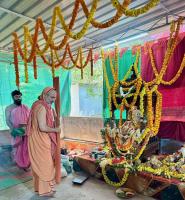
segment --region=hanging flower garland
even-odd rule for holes
[[[154,174],[158,176],[164,176],[164,177],[169,179],[173,178],[178,179],[182,181],[184,181],[185,179],[185,174],[183,173],[181,173],[176,171],[170,170],[172,169],[168,166],[164,164],[160,167],[156,168],[158,169],[151,168],[153,167],[147,166],[146,164],[142,164],[138,166],[137,170],[141,172],[148,172],[152,174]]]
[[[110,55],[108,56],[111,70],[114,82],[115,81],[117,80],[117,76],[113,65],[112,57]]]
[[[123,14],[123,13],[119,11],[121,10],[117,10],[116,15],[113,17],[108,21],[104,23],[97,22],[95,19],[92,19],[91,22],[92,25],[97,28],[101,28],[101,29],[110,27],[114,24],[118,22],[118,21],[121,17]],[[86,17],[87,19],[89,15],[89,11],[88,8],[85,3],[84,0],[81,0],[81,4]],[[123,2],[122,6],[126,9],[130,3],[130,0],[126,0],[128,1],[123,1]]]
[[[43,20],[40,18],[37,19],[36,22],[34,34],[32,36],[27,26],[24,27],[24,46],[22,51],[20,43],[17,33],[13,33],[13,42],[16,43],[15,47],[18,51],[21,57],[24,62],[25,70],[25,82],[28,82],[28,63],[33,62],[33,65],[36,66],[36,56],[42,57],[43,61],[49,65],[54,68],[58,67],[62,65],[64,69],[69,69],[74,67],[68,67],[64,66],[63,62],[57,63],[50,64],[46,59],[45,53],[50,49],[53,49],[49,51],[56,54],[49,57],[56,56],[57,52],[53,52],[53,50],[58,51],[56,50],[61,50],[66,45],[69,38],[74,38],[72,39],[78,40],[83,37],[91,23],[94,27],[103,28],[109,27],[116,23],[123,14],[122,10],[116,7],[117,11],[116,15],[110,20],[104,23],[99,23],[93,19],[96,11],[99,0],[93,0],[92,5],[90,11],[86,5],[84,0],[76,0],[74,6],[71,19],[69,25],[66,24],[64,18],[63,13],[60,7],[56,7],[53,11],[52,20],[50,29],[49,34],[46,33],[46,29],[44,25]],[[78,13],[80,4],[81,5],[87,19],[84,24],[81,30],[77,33],[72,33],[72,29],[75,23]],[[65,33],[64,37],[61,42],[57,45],[54,44],[54,35],[56,27],[57,17],[59,20]],[[46,42],[45,43],[44,48],[40,49],[38,42],[38,34],[40,30]],[[125,0],[120,6],[126,10],[131,2],[130,0]],[[93,63],[92,54],[89,55],[87,60],[91,60],[91,76],[93,73]],[[30,52],[28,51],[28,41],[30,42],[31,48]],[[83,75],[83,70],[81,65],[79,68]],[[83,69],[87,64],[89,62],[84,62]],[[36,73],[33,77],[37,77]],[[78,67],[78,65],[74,64],[75,62],[72,63]],[[30,53],[28,56],[28,52]],[[34,66],[34,70],[36,69]],[[16,62],[16,60],[13,61]]]
[[[103,68],[103,74],[106,85],[108,92],[108,99],[109,107],[110,115],[112,118],[112,100],[111,91],[111,87],[109,83],[108,76],[107,75],[105,62],[104,53],[103,49],[101,49],[102,64]]]
[[[162,81],[162,79],[167,69],[168,65],[168,64],[173,53],[177,43],[178,33],[179,35],[180,25],[181,25],[183,20],[182,17],[180,17],[177,22],[177,25],[175,29],[174,24],[173,22],[171,25],[171,30],[170,37],[168,41],[167,48],[163,62],[160,73],[158,75],[155,79],[151,81],[146,83],[149,87],[150,86],[154,84],[155,84],[159,85]],[[152,58],[152,62],[151,62],[154,69],[156,74],[156,70],[155,69],[158,69],[154,65],[153,59]],[[152,55],[151,52],[150,50],[150,55]]]
[[[160,1],[161,0],[150,0],[147,4],[140,8],[136,9],[128,9],[126,6],[126,8],[120,4],[121,3],[117,0],[111,0],[113,6],[118,10],[123,13],[127,16],[132,17],[136,17],[147,12],[151,9],[155,7]]]
[[[175,76],[169,81],[167,81],[161,80],[161,84],[166,85],[171,85],[178,80],[178,79],[182,73],[182,72],[185,67],[185,54],[182,60],[181,64]],[[152,49],[150,47],[149,52],[151,63],[152,68],[155,75],[157,77],[159,74],[157,70],[154,58]]]
[[[25,79],[25,83],[28,83],[28,66],[27,59],[27,55],[28,51],[27,53],[28,48],[27,43],[27,35],[25,31],[24,32],[24,59],[25,57],[24,62],[24,67]]]
[[[69,26],[69,30],[71,30],[73,28],[75,21],[77,17],[78,12],[79,10],[80,0],[76,0],[74,6],[72,13],[71,22],[70,20]],[[63,39],[59,45],[54,45],[54,43],[50,44],[50,47],[55,50],[59,50],[63,48],[67,42],[69,37],[66,35],[65,35]],[[49,39],[45,38],[46,41]]]
[[[168,42],[166,55],[165,56],[161,70],[153,81],[147,83],[143,81],[137,69],[137,65],[134,63],[134,69],[137,74],[137,78],[131,83],[127,83],[126,80],[118,81],[115,76],[114,82],[115,81],[114,85],[112,87],[112,91],[113,101],[117,109],[121,108],[120,109],[120,120],[122,117],[122,113],[125,107],[130,107],[132,108],[136,101],[135,100],[129,105],[127,105],[126,97],[122,100],[121,104],[117,104],[116,99],[116,91],[118,90],[120,83],[126,87],[134,85],[136,91],[135,91],[132,98],[140,96],[140,109],[144,114],[144,96],[148,97],[147,98],[147,123],[146,127],[140,137],[133,138],[133,135],[128,138],[124,144],[120,144],[120,139],[117,134],[110,133],[110,137],[106,137],[107,142],[106,143],[110,152],[109,154],[114,156],[114,158],[107,158],[108,162],[104,161],[102,165],[102,172],[106,182],[110,184],[115,186],[123,184],[124,180],[118,183],[111,182],[106,174],[106,166],[110,166],[113,167],[114,165],[112,161],[114,160],[116,156],[122,157],[126,151],[136,151],[134,155],[133,161],[137,161],[143,153],[144,149],[145,150],[150,138],[156,135],[158,132],[160,124],[162,105],[162,95],[158,90],[158,86],[162,81],[162,79],[167,68],[167,65],[176,46],[177,42],[177,38],[179,30],[180,24],[180,19],[175,27],[172,22],[171,29],[170,38]],[[160,168],[155,172],[159,174],[163,172],[165,176],[169,178],[173,176],[174,177],[180,177],[179,173],[175,172],[171,173],[165,165],[163,168]],[[157,95],[156,96],[156,104],[153,110],[153,101],[152,103],[153,94]],[[152,169],[147,169],[141,165],[139,165],[138,170],[144,169],[144,171],[151,170],[153,173]],[[135,149],[134,144],[134,140],[140,145],[138,149]],[[126,166],[122,165],[123,170],[128,168]],[[184,61],[184,57],[181,65],[183,68]],[[104,57],[102,55],[103,62],[105,66]],[[118,160],[118,165],[122,162]],[[112,65],[112,69],[114,69],[114,73],[116,72]],[[128,146],[123,147],[125,143]],[[178,71],[182,70],[181,66]],[[141,86],[143,87],[140,93]],[[126,157],[126,163],[128,160]],[[108,77],[105,78],[108,80]],[[185,177],[183,174],[183,178]],[[151,50],[150,53],[151,56]]]
[[[154,125],[153,129],[152,127],[153,136],[157,135],[159,129],[161,117],[162,105],[162,95],[156,88],[155,92],[157,96],[155,112]]]
[[[34,79],[37,79],[37,64],[36,59],[37,59],[35,55],[33,59],[33,63],[34,75]]]
[[[125,80],[127,79],[129,74],[130,74],[132,67],[132,65],[130,68],[128,72],[124,77],[122,81],[118,81],[118,77],[116,77],[115,71],[113,76],[114,77],[114,81],[115,81],[112,87],[112,94],[113,102],[116,108],[119,109],[121,104],[126,107],[129,108],[133,106],[137,100],[137,98],[139,94],[142,83],[142,80],[140,76],[138,71],[138,67],[140,51],[138,51],[136,55],[136,59],[134,63],[134,69],[138,78],[137,79],[130,82],[126,82]],[[134,85],[136,89],[136,91],[133,96],[133,100],[131,104],[129,105],[126,99],[124,98],[119,106],[118,102],[117,104],[116,94],[120,86],[129,86]],[[109,65],[111,66],[111,69],[113,69],[113,66]],[[111,59],[110,58],[110,63],[112,63]],[[118,54],[118,52],[115,53]],[[116,66],[117,68],[119,67],[117,66]],[[122,120],[121,118],[120,120]]]
[[[19,78],[19,74],[18,59],[17,48],[16,43],[17,42],[13,41],[14,56],[14,63],[16,78],[16,86],[19,88],[20,83]]]
[[[93,0],[91,9],[88,17],[83,26],[83,27],[80,32],[76,33],[76,34],[71,32],[71,31],[66,24],[63,16],[61,11],[59,7],[56,7],[55,9],[58,16],[61,24],[66,33],[66,35],[73,39],[78,40],[82,38],[85,34],[86,33],[91,21],[93,18],[95,14],[97,7],[98,1],[100,0]]]
[[[92,48],[90,48],[90,49],[85,62],[83,66],[82,57],[84,56],[80,57],[80,62],[81,64],[80,65],[76,64],[76,67],[79,69],[85,68],[90,61],[91,61],[92,57]],[[69,55],[70,58],[74,65],[75,63],[70,47],[68,43],[68,47],[67,47]],[[80,46],[79,51],[79,52],[77,53],[82,54],[82,49]]]
[[[142,91],[140,93],[140,111],[143,118],[144,115],[144,111],[145,113],[144,106],[144,97],[146,94],[145,87],[143,87]]]
[[[76,59],[74,59],[72,54],[71,49],[69,44],[66,44],[65,50],[64,51],[63,56],[61,60],[59,58],[59,54],[58,56],[57,50],[52,51],[54,52],[54,56],[56,57],[57,62],[54,62],[54,68],[57,68],[61,66],[63,68],[67,70],[69,70],[75,67],[79,68],[80,70],[81,66],[78,65],[78,61],[80,58],[80,48],[78,48],[78,51]],[[93,51],[92,53],[92,48],[90,49],[85,62],[83,66],[82,64],[82,68],[85,68],[89,62],[92,62],[92,57]],[[64,62],[66,58],[67,54],[68,53],[70,58],[73,63],[73,65],[71,67],[67,66],[64,65]],[[40,57],[42,58],[44,63],[51,67],[52,67],[52,63],[51,65],[50,61],[47,61],[47,58],[43,55]],[[29,39],[30,43],[33,43],[32,39],[29,35]],[[39,49],[38,44],[37,46],[36,46],[39,51]],[[50,52],[51,54],[51,50],[50,48]]]
[[[120,182],[114,182],[110,180],[107,176],[106,170],[106,166],[105,166],[101,168],[102,170],[102,172],[104,179],[106,182],[107,183],[110,185],[114,186],[115,187],[119,187],[123,185],[126,181],[128,177],[129,173],[128,169],[127,171],[123,165],[122,165],[119,167],[125,169],[125,170],[125,172]]]

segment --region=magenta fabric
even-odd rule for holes
[[[15,161],[20,168],[29,168],[30,164],[30,161],[28,151],[28,137],[26,134],[25,136],[19,137],[17,137],[20,143],[17,147],[16,150],[15,157]]]
[[[165,75],[164,76],[164,80],[168,81],[172,79],[178,70],[182,61],[183,57],[185,53],[185,37],[183,37],[183,38],[178,44],[170,61]],[[142,48],[141,61],[141,67],[142,77],[146,82],[153,80],[154,76],[155,78],[151,65],[150,57],[148,53],[149,52],[146,52],[144,48]],[[158,71],[160,70],[162,65],[167,46],[167,40],[162,40],[152,46],[152,48],[154,55],[155,60]],[[160,85],[160,89],[169,89],[174,88],[185,87],[185,80],[184,76],[185,74],[185,70],[183,70],[182,74],[179,78],[174,84],[170,86],[166,86]]]
[[[185,68],[181,75],[175,83],[170,86],[160,85],[159,89],[163,96],[162,109],[162,114],[160,127],[159,131],[158,136],[162,138],[168,138],[175,139],[181,141],[185,141]],[[179,42],[170,61],[165,75],[164,76],[164,80],[169,81],[174,77],[178,70],[182,61],[183,57],[185,53],[185,38],[183,33],[179,38]],[[142,77],[146,82],[153,80],[155,77],[151,66],[150,57],[144,48],[142,48],[141,63],[142,61],[141,67]],[[167,46],[167,41],[168,40],[164,39],[153,45],[152,47],[156,64],[158,71],[160,71],[166,50]]]
[[[169,121],[171,122],[161,122],[159,131],[158,136],[159,138],[163,138],[163,139],[167,138],[167,139],[171,138],[169,139],[174,139],[176,140],[185,142],[185,122]]]
[[[13,138],[14,156],[14,160],[20,168],[27,168],[30,166],[30,162],[28,152],[27,140],[27,136],[26,135],[24,136],[18,136],[14,138]],[[14,128],[18,128],[20,124],[27,124],[28,119],[30,110],[29,109],[27,106],[23,105],[22,105],[15,108],[11,111],[11,120]]]
[[[179,108],[185,109],[185,71],[184,69],[181,75],[175,83],[170,86],[161,85],[160,84],[159,89],[163,96],[162,111],[162,121],[168,121],[171,119],[173,121],[179,112]],[[168,81],[172,79],[174,77],[178,70],[182,61],[183,57],[185,53],[185,38],[184,36],[180,42],[179,42],[169,63],[168,68],[165,75],[164,76],[164,80]],[[142,74],[142,78],[147,82],[153,80],[155,76],[154,75],[151,65],[150,58],[148,54],[145,50],[146,49],[142,48],[142,55],[141,57],[142,61],[141,70]],[[153,45],[152,47],[157,68],[160,70],[163,61],[167,46],[167,40],[161,40],[161,41]],[[184,115],[181,120],[180,117],[177,121],[182,120],[185,121],[185,115]],[[170,110],[169,117],[167,110],[169,109]],[[172,117],[172,113],[175,113],[174,117]],[[173,112],[171,111],[174,110]]]
[[[14,128],[18,128],[20,124],[27,124],[27,122],[29,115],[30,110],[29,109],[26,105],[22,104],[22,105],[15,107],[17,108],[12,109],[11,114],[11,121],[13,125]]]

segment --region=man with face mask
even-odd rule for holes
[[[61,130],[60,127],[55,127],[55,113],[51,106],[55,102],[57,94],[55,89],[51,87],[46,87],[43,91],[36,102],[32,106],[29,117],[28,124],[26,128],[26,133],[28,136],[28,147],[31,166],[33,178],[34,190],[41,196],[50,197],[54,195],[55,189],[54,190],[56,168],[55,155],[57,143],[57,135],[55,134],[60,134]]]
[[[29,115],[29,109],[26,105],[22,104],[22,93],[18,90],[16,90],[11,93],[11,95],[14,103],[8,106],[5,111],[6,118],[6,122],[9,128],[10,128],[10,132],[12,136],[12,148],[13,146],[12,157],[13,159],[19,167],[25,169],[29,168],[30,163],[28,155],[27,141],[27,137],[25,134],[25,126],[26,126]]]

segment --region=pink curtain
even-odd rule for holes
[[[184,128],[185,133],[185,127],[183,124],[179,130],[174,124],[176,122],[185,122],[185,71],[184,69],[181,75],[175,83],[170,86],[160,85],[159,89],[163,96],[162,112],[162,116],[161,121],[165,121],[165,128],[162,127],[164,123],[161,123],[161,127],[159,132],[159,136],[163,137],[163,133],[165,138],[167,133],[170,138],[175,138],[179,140],[184,140],[184,138],[180,136],[179,131],[175,132],[175,129],[180,131]],[[167,81],[171,80],[174,77],[178,70],[182,61],[183,57],[185,53],[185,35],[184,33],[180,35],[178,40],[178,44],[170,61],[165,75],[163,79]],[[141,70],[143,79],[147,82],[153,80],[155,76],[153,72],[150,60],[150,57],[146,49],[142,48],[141,63],[142,61]],[[158,71],[160,71],[164,58],[165,53],[167,48],[167,39],[159,40],[157,44],[153,44],[152,48],[154,55],[155,61]],[[173,129],[174,133],[170,135],[172,128],[168,124],[173,122]],[[169,135],[168,132],[168,127],[169,129]]]

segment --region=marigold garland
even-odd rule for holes
[[[146,83],[149,87],[150,86],[154,84],[155,84],[159,85],[162,81],[162,79],[165,73],[168,66],[168,64],[173,53],[177,43],[178,33],[179,35],[180,26],[182,23],[183,19],[184,18],[180,17],[177,22],[176,29],[175,28],[171,29],[174,31],[170,33],[170,39],[168,41],[167,48],[163,62],[160,73],[158,75],[155,79],[151,81]],[[175,23],[172,23],[171,26],[171,27],[175,26],[173,24]],[[153,58],[152,60],[152,65],[154,65]],[[150,50],[150,54],[151,56],[151,52]],[[156,69],[156,67],[154,68]],[[154,71],[156,72],[156,70]]]
[[[101,50],[102,63],[103,69],[103,74],[106,85],[108,92],[108,101],[109,105],[110,117],[112,117],[112,102],[111,89],[108,78],[106,70],[105,60],[104,57],[104,52],[102,48]]]
[[[93,0],[91,9],[88,17],[83,26],[83,27],[80,32],[79,32],[75,34],[71,32],[71,31],[66,24],[63,16],[61,11],[59,7],[56,7],[55,10],[59,18],[61,24],[66,33],[66,35],[76,40],[78,40],[82,38],[85,34],[90,24],[90,23],[94,16],[96,11],[98,2],[100,0]]]
[[[118,80],[117,79],[115,70],[113,66],[113,62],[111,56],[108,56],[111,70],[113,78],[114,81]]]
[[[130,172],[125,169],[125,172],[120,182],[114,182],[110,180],[107,176],[105,167],[102,167],[102,172],[104,179],[106,182],[107,183],[110,185],[111,185],[115,187],[119,187],[123,185],[126,181],[128,177],[129,173]]]
[[[140,8],[136,9],[128,9],[126,6],[126,8],[120,4],[121,3],[117,0],[111,0],[113,6],[118,10],[123,13],[127,16],[133,17],[137,17],[139,15],[143,14],[147,12],[154,7],[161,1],[159,0],[150,0],[147,4]]]
[[[185,174],[182,174],[175,171],[170,170],[170,168],[164,164],[164,165],[156,169],[153,168],[145,165],[146,164],[142,164],[138,166],[137,170],[141,172],[148,172],[156,175],[159,176],[163,175],[165,177],[169,179],[172,178],[181,179],[179,180],[184,181],[185,179]]]
[[[16,85],[19,89],[20,82],[19,78],[19,74],[18,59],[17,48],[16,43],[17,42],[13,41],[14,56],[14,63],[16,78]]]
[[[142,90],[140,93],[140,110],[143,117],[144,115],[144,111],[145,113],[144,106],[144,97],[146,93],[145,88],[144,86]]]
[[[140,109],[144,114],[144,96],[147,96],[147,124],[143,134],[138,138],[133,139],[139,144],[141,144],[139,151],[136,148],[136,153],[133,159],[135,161],[137,161],[143,153],[148,143],[149,139],[157,134],[159,129],[161,116],[162,104],[162,96],[158,89],[158,84],[162,83],[162,79],[167,68],[168,63],[175,48],[177,43],[177,38],[181,22],[181,19],[179,19],[176,27],[174,22],[172,23],[171,28],[170,38],[168,42],[166,55],[165,56],[161,70],[157,75],[156,73],[156,78],[152,81],[148,83],[144,82],[141,77],[137,69],[136,60],[134,64],[134,69],[137,75],[136,79],[130,82],[126,82],[126,78],[121,81],[117,80],[115,69],[111,60],[111,71],[115,73],[113,75],[114,79],[114,83],[112,87],[108,86],[112,96],[114,104],[115,104],[116,108],[120,109],[120,117],[119,128],[121,125],[122,112],[125,107],[132,107],[135,103],[135,98],[137,99],[138,96],[140,96]],[[120,144],[120,140],[117,135],[115,136],[110,133],[112,137],[106,137],[109,141],[106,143],[110,152],[111,152],[113,156],[123,156],[125,151],[129,152],[130,150],[133,151],[133,141],[132,136],[126,140],[125,144],[129,142],[129,148],[122,148],[122,144]],[[127,87],[134,85],[136,91],[132,95],[134,100],[129,106],[127,102],[125,97],[120,104],[118,104],[116,100],[116,93],[120,85]],[[155,170],[159,176],[162,172],[167,178],[174,177],[178,178],[181,176],[177,173],[171,173],[165,165],[162,169]],[[108,158],[109,162],[104,164],[102,172],[105,178],[106,182],[115,186],[117,186],[110,181],[106,175],[106,171],[105,168],[107,165],[114,166],[112,160],[115,158]],[[178,72],[182,72],[185,64],[185,59],[184,57]],[[156,103],[153,111],[153,101],[152,103],[153,94],[157,95],[156,96]],[[109,85],[107,74],[104,74],[104,78]],[[104,56],[102,56],[103,65],[105,65]],[[141,165],[139,165],[138,170],[141,170]],[[149,48],[150,54],[151,58],[151,50]],[[123,169],[127,167],[122,165]],[[185,175],[183,175],[183,179],[185,179]],[[175,80],[176,76],[172,79]],[[142,89],[140,93],[140,91],[142,85]]]
[[[176,82],[178,78],[179,78],[182,73],[182,72],[185,67],[185,54],[184,56],[181,63],[180,67],[177,72],[175,76],[169,81],[164,81],[162,78],[161,83],[161,84],[166,85],[171,85],[175,82]],[[152,49],[150,47],[149,49],[149,54],[151,62],[151,65],[154,73],[156,77],[160,74],[158,72],[157,70],[154,58]]]
[[[27,35],[25,30],[24,32],[24,67],[25,79],[25,83],[28,83],[28,69],[27,56],[28,50],[27,52],[28,48],[27,41]],[[23,28],[25,29],[25,27]]]
[[[83,61],[82,52],[82,48],[80,48],[80,63],[81,75],[81,79],[83,79]]]
[[[114,5],[116,7],[117,11],[116,15],[110,20],[104,23],[100,23],[94,20],[94,16],[96,11],[99,0],[93,0],[92,5],[90,11],[86,5],[84,0],[76,0],[74,6],[71,19],[69,25],[66,24],[64,18],[63,13],[60,7],[56,7],[53,11],[52,20],[50,30],[48,35],[47,33],[44,24],[41,18],[36,19],[35,30],[33,36],[31,34],[27,26],[24,27],[24,51],[22,51],[19,39],[17,34],[13,32],[13,38],[14,36],[13,42],[15,42],[19,53],[21,57],[24,62],[25,70],[25,82],[28,82],[28,63],[33,61],[33,65],[37,66],[36,65],[35,56],[40,56],[47,65],[48,63],[50,67],[56,68],[62,65],[64,69],[70,69],[74,67],[67,67],[63,65],[63,59],[60,63],[58,58],[56,63],[50,64],[46,59],[45,54],[49,48],[55,51],[60,50],[66,45],[69,38],[74,38],[72,39],[78,40],[83,37],[91,23],[95,27],[102,28],[106,28],[111,26],[118,21],[123,14],[123,10],[127,10],[128,7],[131,2],[130,0],[124,0],[123,3],[118,5],[123,9],[118,8]],[[86,20],[81,30],[77,33],[72,33],[72,29],[75,23],[78,13],[80,4],[81,5],[87,19]],[[64,37],[61,42],[57,45],[55,45],[53,40],[56,27],[57,17],[59,20],[65,33]],[[46,42],[44,48],[40,50],[38,43],[38,34],[40,30]],[[93,73],[92,69],[93,63],[92,55],[89,55],[87,60],[91,60],[91,76]],[[28,55],[28,41],[30,41],[31,46],[30,55]],[[84,62],[83,68],[87,65],[88,62]],[[151,8],[147,7],[147,9],[143,10],[144,12],[149,10]],[[83,69],[79,68],[83,75]],[[57,52],[54,52],[56,57]],[[49,56],[52,57],[52,55]],[[116,65],[116,59],[115,62]],[[73,63],[75,66],[74,62]]]
[[[124,13],[120,12],[120,10],[117,10],[116,15],[113,17],[108,21],[104,23],[97,22],[95,19],[92,19],[91,22],[92,25],[97,28],[106,28],[110,27],[114,24],[118,22],[118,21],[121,17],[123,14]],[[87,19],[89,15],[89,11],[88,8],[83,0],[81,0],[81,4],[86,17]],[[130,0],[129,1],[127,0],[125,2],[124,0],[122,6],[125,8],[127,8],[130,3]]]
[[[33,59],[33,63],[34,75],[34,79],[37,79],[37,64],[36,59],[37,59],[35,55]]]

